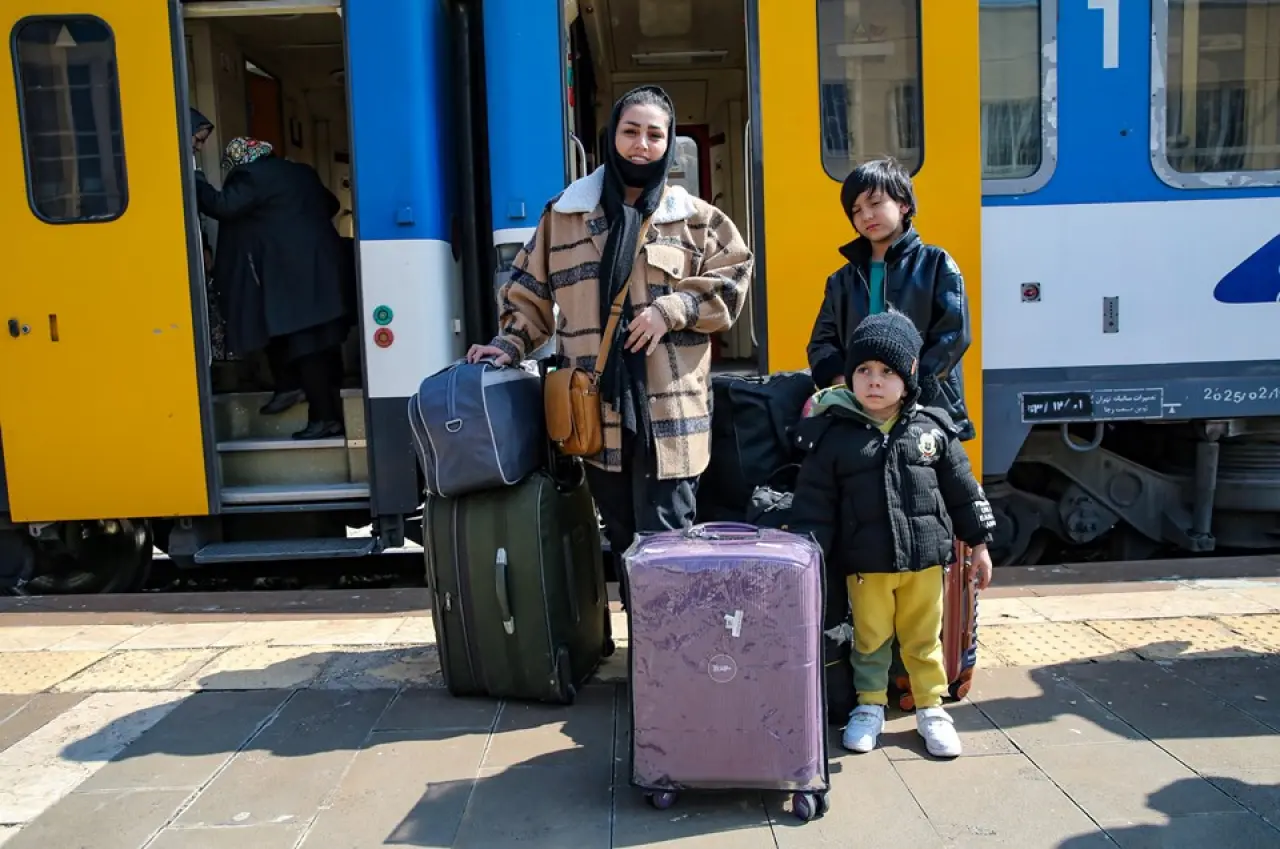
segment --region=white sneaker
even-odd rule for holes
[[[940,707],[920,709],[916,711],[918,733],[924,738],[927,750],[931,756],[942,758],[957,758],[962,752],[962,746],[954,725],[954,721],[947,711]]]
[[[853,711],[843,732],[842,743],[846,749],[859,753],[868,753],[875,749],[884,724],[884,707],[877,705],[861,705]]]

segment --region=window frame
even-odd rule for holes
[[[1169,159],[1168,140],[1168,95],[1169,85],[1168,52],[1171,9],[1170,0],[1151,0],[1151,91],[1150,122],[1151,130],[1150,161],[1155,174],[1165,184],[1177,190],[1198,190],[1268,188],[1280,186],[1280,169],[1212,172],[1182,172],[1173,167]]]
[[[903,82],[915,83],[919,108],[919,124],[918,131],[920,136],[919,159],[908,171],[913,178],[922,170],[927,159],[927,140],[925,106],[926,90],[924,80],[924,54],[926,48],[923,31],[923,0],[914,0],[916,19],[916,34],[917,48],[914,79],[899,81],[894,85],[902,86]],[[819,145],[819,157],[824,174],[836,183],[842,183],[848,176],[837,178],[828,168],[823,121],[824,111],[824,82],[822,78],[822,49],[821,0],[814,0],[813,8],[816,40],[814,56],[818,80],[818,85],[814,93],[818,101]],[[844,76],[839,82],[847,87],[851,80]],[[859,162],[851,167],[849,173],[858,167]]]
[[[1058,94],[1058,0],[1038,0],[1040,42],[1039,47],[1040,137],[1041,159],[1036,171],[1024,177],[982,177],[982,195],[1002,196],[1025,195],[1038,191],[1048,184],[1056,171],[1059,147]]]
[[[11,66],[14,77],[18,127],[23,157],[24,179],[29,210],[36,219],[49,226],[67,226],[110,223],[121,219],[129,209],[131,198],[125,138],[123,102],[117,36],[109,22],[97,15],[89,13],[45,14],[27,15],[16,21],[11,29],[9,38]],[[27,107],[19,51],[19,34],[24,27],[35,22],[87,22],[95,23],[103,27],[109,36],[116,77],[114,87],[115,105],[121,117],[120,148],[122,187],[120,209],[110,216],[51,219],[40,211],[34,201],[33,171],[28,141]]]

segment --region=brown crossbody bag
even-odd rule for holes
[[[547,374],[544,385],[544,408],[548,436],[564,455],[584,457],[596,455],[604,448],[602,409],[598,389],[599,378],[607,363],[613,339],[630,286],[630,275],[611,305],[594,369],[589,371],[575,366],[560,368]],[[632,266],[642,252],[651,219],[644,223],[639,236]]]

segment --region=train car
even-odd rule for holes
[[[458,249],[452,117],[457,79],[450,42],[456,18],[447,4],[402,0],[169,0],[8,0],[0,12],[9,40],[12,72],[0,75],[0,194],[8,205],[7,271],[0,292],[7,329],[1,361],[0,590],[26,580],[27,592],[135,591],[145,583],[154,545],[182,566],[219,565],[278,559],[355,557],[400,544],[421,503],[421,487],[405,414],[407,399],[424,376],[462,355],[467,334]],[[216,223],[199,216],[194,199],[194,169],[221,184],[220,153],[229,139],[244,134],[271,142],[277,154],[313,167],[343,206],[334,223],[358,256],[358,325],[345,346],[344,437],[311,441],[289,439],[306,421],[305,403],[277,417],[259,412],[273,385],[259,358],[221,350],[218,316],[211,313],[203,244],[218,250]],[[215,126],[202,151],[194,153],[189,106],[200,110]]]
[[[484,57],[495,286],[549,199],[598,163],[598,134],[616,97],[639,83],[661,83],[678,106],[676,181],[727,212],[748,235],[759,261],[752,296],[740,324],[718,341],[715,367],[766,372],[805,367],[805,346],[827,276],[843,262],[835,249],[853,235],[838,202],[838,184],[858,162],[888,153],[910,165],[916,177],[921,235],[951,252],[966,276],[974,340],[962,364],[967,400],[980,437],[967,445],[999,513],[998,562],[1033,563],[1051,549],[1070,557],[1130,558],[1170,549],[1187,552],[1280,546],[1280,351],[1273,339],[1280,289],[1280,108],[1280,0],[1052,0],[982,0],[966,3],[883,0],[791,2],[768,0],[569,0],[560,4],[486,0]]]

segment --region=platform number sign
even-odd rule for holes
[[[1120,30],[1119,9],[1120,0],[1088,0],[1088,9],[1102,12],[1102,65],[1104,69],[1114,69],[1119,67],[1119,54],[1120,50],[1119,39]]]

